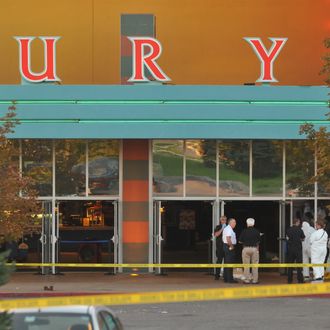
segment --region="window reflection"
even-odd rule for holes
[[[282,187],[283,183],[282,178],[282,163],[283,143],[280,141],[269,141],[261,140],[259,141],[253,141],[253,195],[266,196],[277,196],[282,195]]]
[[[86,142],[78,140],[62,140],[56,142],[55,148],[56,152],[56,195],[60,196],[69,195],[85,195],[86,160]]]
[[[183,141],[179,140],[172,141],[170,140],[158,140],[153,142],[153,180],[154,194],[156,195],[183,195]]]
[[[216,196],[216,140],[187,140],[186,145],[186,196]]]
[[[23,175],[31,177],[35,182],[35,186],[40,196],[48,196],[52,195],[52,142],[47,140],[22,140],[22,165]]]
[[[89,182],[89,194],[94,195],[117,195],[119,192],[119,142],[114,140],[103,140],[98,141],[88,141],[88,160]]]
[[[219,141],[219,196],[249,196],[249,142],[245,141]]]
[[[312,178],[314,175],[314,153],[309,150],[308,146],[307,141],[286,141],[286,195],[289,197],[303,197],[314,196],[314,185],[312,182]]]
[[[330,197],[330,171],[325,169],[323,173],[318,179],[318,186],[317,184],[318,190],[318,197]]]

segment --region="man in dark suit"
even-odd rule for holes
[[[214,230],[214,237],[216,237],[216,250],[217,264],[222,264],[224,257],[223,241],[222,237],[223,229],[226,227],[227,223],[227,217],[225,216],[221,216],[219,222],[219,223]],[[221,268],[216,268],[215,276],[215,280],[219,280],[220,276],[220,272]]]
[[[300,219],[296,218],[293,222],[293,226],[288,229],[286,235],[288,239],[287,248],[288,246],[287,257],[287,263],[302,263],[302,242],[305,238],[304,232],[302,230],[300,226]],[[304,281],[301,267],[297,267],[297,277],[298,283],[304,283]],[[288,270],[288,283],[292,283],[293,277],[293,269],[291,266]]]

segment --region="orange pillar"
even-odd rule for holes
[[[123,263],[148,263],[149,241],[149,140],[123,140]]]

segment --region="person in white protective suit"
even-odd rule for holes
[[[328,236],[324,228],[325,225],[324,220],[320,219],[316,221],[316,231],[310,235],[311,253],[311,262],[317,264],[323,264],[324,262],[327,251]],[[318,282],[319,281],[323,281],[324,273],[324,267],[313,267],[314,281]]]
[[[303,221],[302,224],[302,229],[304,233],[305,237],[305,238],[302,242],[302,262],[305,263],[310,263],[311,255],[311,251],[310,236],[315,232],[315,228],[312,227],[308,221]],[[303,275],[305,280],[308,280],[310,276],[309,269],[309,267],[303,267]]]

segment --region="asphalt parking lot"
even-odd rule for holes
[[[284,298],[245,300],[181,303],[148,305],[120,306],[112,308],[123,322],[125,329],[134,329],[138,330],[147,329],[159,330],[172,329],[228,329],[232,330],[253,329],[267,330],[288,329],[292,330],[311,329],[330,329],[330,298],[310,298],[300,297],[298,298]]]

